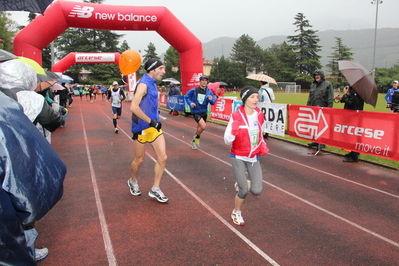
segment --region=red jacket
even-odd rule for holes
[[[232,113],[231,128],[231,132],[230,134],[236,136],[232,143],[230,153],[240,156],[244,156],[252,158],[257,155],[265,155],[268,153],[268,149],[262,135],[262,126],[265,121],[264,119],[264,115],[258,107],[254,109],[257,114],[258,118],[258,124],[259,130],[258,141],[259,139],[258,145],[253,148],[251,144],[248,123],[248,119],[245,113],[244,106],[240,106],[238,110]]]

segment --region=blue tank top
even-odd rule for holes
[[[158,102],[158,90],[156,84],[156,80],[155,80],[146,74],[144,74],[142,78],[137,82],[137,87],[141,83],[147,84],[147,94],[143,98],[139,105],[142,111],[153,120],[159,121]],[[131,133],[137,133],[141,131],[150,127],[148,123],[139,118],[133,113],[132,116],[132,124]]]

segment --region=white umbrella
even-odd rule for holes
[[[250,79],[260,81],[265,81],[265,82],[277,84],[277,83],[275,79],[267,75],[263,74],[251,74],[246,77],[248,79]]]
[[[174,84],[181,84],[179,81],[173,78],[168,78],[161,80],[164,82],[170,82]]]
[[[60,79],[68,80],[72,81],[75,80],[71,77],[67,75],[63,75],[65,74],[61,75],[61,78]]]

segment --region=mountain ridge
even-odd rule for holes
[[[321,57],[320,61],[324,69],[329,60],[328,56],[330,56],[333,51],[332,47],[336,46],[336,41],[335,37],[340,37],[344,45],[351,49],[354,54],[353,60],[360,63],[368,70],[372,71],[374,48],[374,41],[375,29],[363,29],[361,30],[329,30],[316,32],[316,34],[320,40],[318,44],[320,45],[322,50],[318,53]],[[399,28],[382,28],[377,30],[377,34],[375,58],[375,68],[389,68],[396,64],[399,64]],[[220,56],[230,57],[231,50],[235,41],[239,38],[227,37],[219,37],[209,42],[203,43],[204,59],[211,60]],[[264,49],[271,47],[272,44],[279,44],[288,40],[286,35],[273,35],[261,39],[255,42]]]

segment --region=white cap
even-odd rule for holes
[[[112,85],[119,85],[117,81],[113,81]]]
[[[399,83],[397,80],[394,80],[393,83]]]

